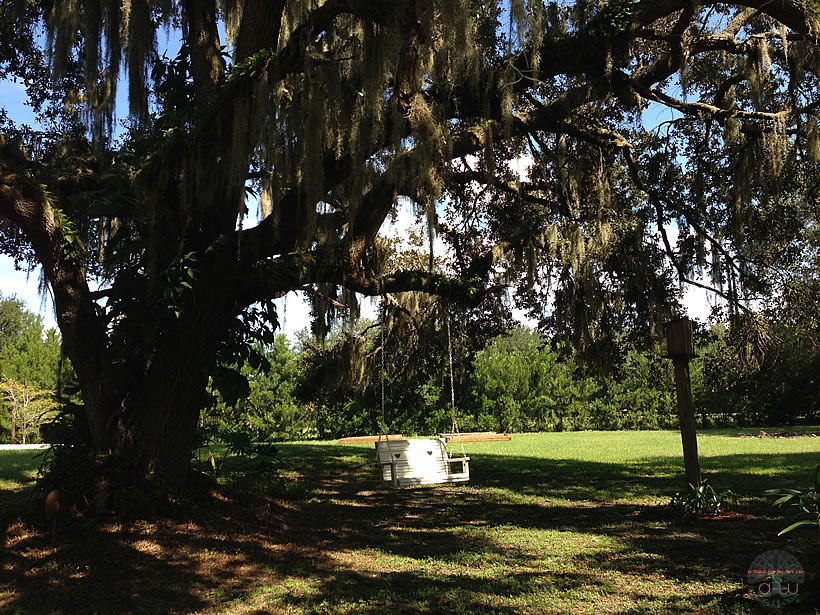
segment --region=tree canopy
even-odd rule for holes
[[[676,311],[680,282],[710,285],[735,305],[771,294],[783,284],[781,273],[805,266],[807,234],[817,233],[819,8],[815,1],[756,0],[734,3],[676,0],[541,2],[350,0],[179,0],[31,0],[3,5],[0,57],[2,76],[23,80],[49,129],[35,133],[4,116],[0,132],[0,249],[22,263],[39,263],[52,292],[65,349],[79,376],[91,449],[106,452],[104,463],[161,474],[170,486],[184,486],[199,411],[210,403],[209,378],[220,389],[241,388],[241,378],[223,365],[265,362],[250,341],[272,342],[273,299],[295,289],[309,289],[329,311],[352,303],[354,293],[374,296],[416,291],[473,306],[509,287],[545,328],[573,340],[581,348],[605,351],[608,329],[625,326],[646,334]],[[388,258],[379,228],[404,199],[428,222],[430,247],[439,236],[451,249],[440,268]],[[129,112],[117,122],[117,90],[126,88]]]

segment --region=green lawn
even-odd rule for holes
[[[472,481],[466,485],[387,490],[376,480],[371,446],[340,446],[332,442],[280,444],[280,479],[245,478],[227,485],[224,497],[193,507],[185,519],[124,523],[105,519],[93,529],[79,522],[69,523],[55,546],[29,526],[14,529],[3,571],[19,575],[0,596],[0,612],[195,613],[673,613],[768,613],[743,581],[747,567],[758,553],[779,547],[797,555],[808,573],[820,567],[817,549],[812,550],[809,529],[778,538],[776,533],[785,526],[786,511],[774,510],[761,492],[774,486],[807,487],[811,470],[820,460],[820,438],[766,439],[738,437],[739,431],[714,431],[698,436],[703,472],[718,489],[732,488],[740,500],[730,516],[680,523],[645,511],[683,486],[680,435],[675,432],[587,432],[514,435],[511,442],[468,443]],[[13,468],[12,482],[31,474]]]
[[[36,478],[43,452],[42,450],[20,449],[22,450],[0,450],[0,511],[9,511],[23,508],[30,496],[30,487]]]

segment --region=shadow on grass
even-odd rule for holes
[[[40,466],[44,453],[42,450],[0,450],[0,480],[5,479],[16,482],[24,483],[32,481],[32,473],[36,471]]]
[[[0,532],[2,532],[8,523],[23,514],[33,505],[35,493],[33,485],[36,479],[36,474],[42,460],[43,451],[21,450],[0,450]]]
[[[473,480],[467,485],[385,490],[375,476],[372,447],[300,444],[280,446],[281,472],[304,485],[298,498],[287,492],[248,497],[238,485],[226,492],[229,498],[192,509],[190,519],[119,525],[113,521],[64,526],[55,543],[23,524],[9,526],[2,560],[0,611],[14,613],[154,613],[228,610],[235,613],[324,612],[467,613],[571,612],[763,612],[741,585],[748,564],[760,551],[784,547],[802,556],[793,543],[775,538],[783,519],[763,500],[743,502],[747,515],[679,525],[639,520],[630,514],[647,498],[666,499],[680,484],[682,470],[668,457],[618,464],[480,454],[472,457]],[[774,481],[784,486],[804,484],[799,471],[815,464],[816,455],[801,453],[789,455],[736,455],[704,459],[704,466],[716,487],[733,489],[740,495],[757,496]],[[804,566],[820,565],[816,560],[806,560]]]
[[[672,494],[685,486],[682,462],[666,457],[619,463],[609,463],[572,460],[558,460],[488,455],[475,456],[471,467],[473,484],[509,489],[519,494],[538,495],[582,501],[606,501],[622,499],[633,500],[647,498],[668,499]],[[701,459],[701,472],[717,490],[730,489],[739,496],[758,497],[767,489],[775,487],[805,488],[810,478],[810,470],[820,459],[820,453],[795,453],[791,454],[740,454],[706,457]]]
[[[682,459],[659,457],[615,463],[529,457],[481,453],[470,455],[471,487],[504,489],[512,494],[592,502],[651,499],[668,500],[672,494],[685,486]],[[811,478],[813,469],[820,460],[820,450],[815,453],[806,452],[779,454],[737,454],[702,457],[700,461],[703,474],[717,490],[730,489],[740,497],[760,497],[766,489],[777,487],[805,488]],[[364,488],[381,488],[375,477],[373,451],[369,448],[334,445],[319,445],[305,443],[280,447],[280,456],[283,466],[306,478],[323,476],[326,480],[336,474],[342,490],[354,491]]]

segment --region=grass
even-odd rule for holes
[[[43,450],[20,449],[22,450],[0,450],[0,511],[10,511],[22,509],[30,497],[30,486],[35,481]]]
[[[749,563],[760,552],[778,547],[794,553],[811,573],[820,563],[803,532],[777,537],[784,524],[783,512],[772,508],[761,492],[773,486],[806,488],[812,468],[820,461],[820,438],[773,439],[741,438],[738,430],[708,432],[699,436],[701,466],[716,489],[731,489],[740,497],[737,510],[718,518],[679,523],[645,512],[683,486],[680,435],[676,432],[588,432],[515,435],[510,442],[469,443],[472,481],[465,485],[386,491],[374,476],[372,446],[340,446],[332,442],[286,443],[279,447],[280,477],[237,479],[206,504],[193,504],[184,518],[122,523],[114,519],[65,521],[55,542],[43,535],[42,523],[13,519],[6,522],[6,548],[1,552],[0,613],[374,613],[388,610],[393,613],[769,613],[742,582]],[[0,450],[0,479],[21,494],[36,467]]]

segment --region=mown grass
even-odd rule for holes
[[[257,476],[233,477],[223,496],[192,508],[187,518],[123,524],[110,519],[94,527],[70,524],[52,545],[34,527],[7,541],[12,559],[3,558],[3,573],[19,575],[0,596],[0,611],[27,613],[382,613],[767,613],[744,583],[745,571],[756,554],[777,547],[795,553],[809,573],[820,566],[820,559],[806,533],[776,537],[784,525],[784,512],[773,508],[761,492],[773,486],[807,487],[811,468],[820,462],[820,438],[774,439],[741,438],[734,430],[699,435],[701,467],[717,489],[732,489],[739,497],[738,509],[728,516],[682,523],[645,512],[683,486],[680,435],[676,432],[594,432],[515,435],[511,442],[469,443],[472,479],[467,485],[388,490],[375,477],[372,446],[339,446],[334,442],[290,443],[279,445],[279,477],[271,480]]]
[[[0,450],[0,511],[9,511],[18,510],[22,507],[30,496],[30,487],[36,478],[43,452],[42,450],[20,449],[22,450]]]
[[[538,494],[549,488],[551,497],[575,501],[596,501],[653,503],[669,498],[674,492],[684,487],[681,435],[673,430],[648,432],[577,432],[516,435],[510,442],[471,443],[468,452],[475,457],[489,456],[486,463],[476,466],[476,479],[508,491],[510,498]],[[797,487],[808,484],[811,470],[820,460],[820,437],[792,438],[770,438],[740,437],[760,430],[721,430],[698,434],[699,457],[702,473],[716,489],[730,489],[740,497],[758,497],[766,489],[774,487]],[[506,488],[505,472],[513,478]]]

